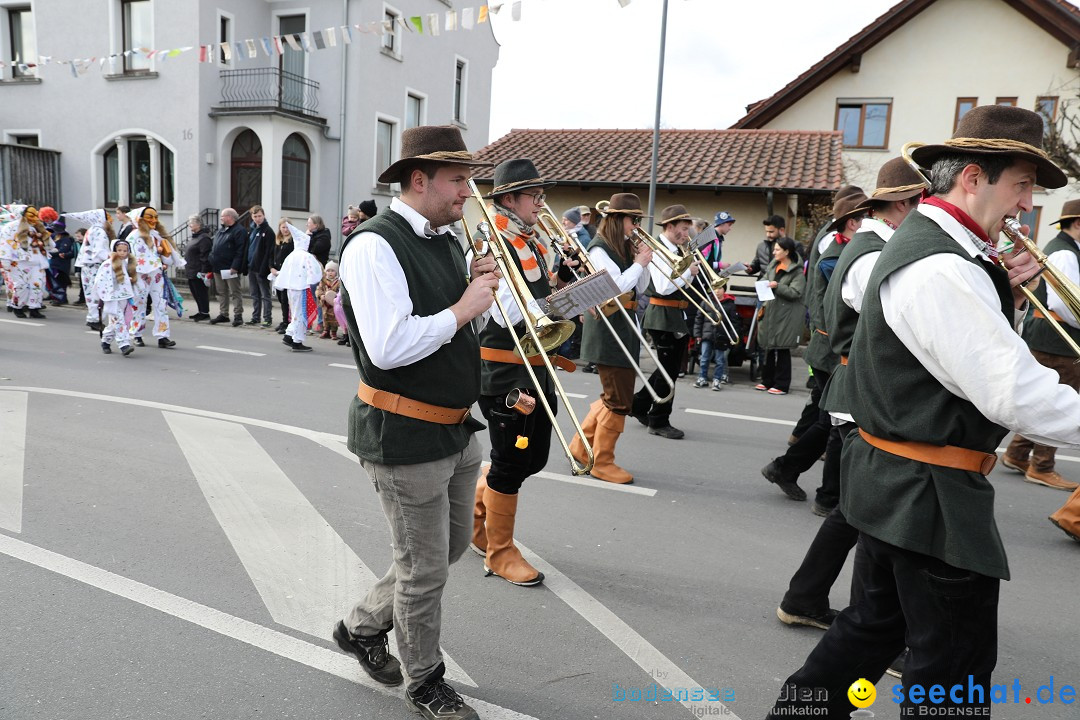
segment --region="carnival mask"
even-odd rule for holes
[[[35,225],[39,223],[39,214],[37,209],[29,205],[24,212],[24,217],[27,222],[32,225]]]
[[[158,214],[153,208],[147,207],[142,213],[141,217],[151,229],[157,226],[158,220]]]

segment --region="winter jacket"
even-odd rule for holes
[[[231,269],[243,274],[246,269],[246,259],[245,255],[246,243],[246,234],[244,229],[239,223],[235,223],[230,227],[222,224],[215,235],[209,258],[212,269],[215,272]]]
[[[791,260],[791,266],[786,270],[780,269],[778,261],[774,260],[768,265],[764,279],[777,282],[777,287],[773,288],[774,299],[767,302],[763,305],[764,313],[758,326],[758,345],[766,349],[792,349],[798,346],[806,325],[806,311],[802,299],[805,281],[801,265],[797,260]]]
[[[724,346],[732,344],[726,332],[720,327],[711,322],[704,314],[698,312],[695,317],[693,329],[693,337],[710,341],[716,345]],[[741,322],[736,310],[734,296],[724,294],[721,306],[728,318],[732,320],[737,335],[741,333]]]
[[[74,238],[65,232],[63,234],[54,236],[55,247],[55,251],[51,253],[49,261],[50,270],[55,273],[60,272],[70,275],[71,263],[75,253],[75,247]]]
[[[213,241],[208,230],[204,227],[192,236],[185,249],[184,256],[186,263],[185,272],[187,279],[196,279],[199,273],[211,273],[212,269],[209,259]]]
[[[249,246],[247,256],[249,260],[248,271],[264,279],[268,276],[273,256],[276,241],[274,231],[265,220],[261,225],[253,228],[248,239]]]
[[[323,267],[329,260],[331,248],[331,234],[328,228],[322,228],[314,231],[310,235],[311,239],[309,251]]]
[[[274,245],[271,266],[273,269],[280,270],[285,260],[294,249],[294,244],[291,239],[283,243]]]

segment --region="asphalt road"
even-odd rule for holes
[[[0,674],[0,719],[227,718],[409,718],[400,694],[376,689],[329,638],[332,623],[390,563],[389,534],[372,486],[343,446],[347,406],[357,381],[349,349],[312,337],[313,354],[290,353],[272,331],[174,321],[175,349],[141,348],[130,358],[104,354],[76,309],[50,309],[46,321],[21,321],[0,313]],[[759,475],[760,467],[781,450],[808,394],[801,388],[783,398],[752,391],[744,366],[731,371],[737,385],[716,393],[679,381],[672,422],[688,433],[684,441],[661,440],[631,421],[618,446],[617,460],[638,478],[631,491],[596,482],[571,483],[561,450],[554,447],[546,476],[530,479],[521,491],[517,538],[549,577],[541,588],[519,588],[483,573],[481,560],[469,552],[453,568],[444,599],[443,643],[458,687],[489,718],[760,718],[820,636],[817,630],[787,628],[775,618],[776,607],[820,522],[805,503],[791,502]],[[997,683],[1022,682],[1021,704],[994,705],[995,718],[1080,718],[1076,705],[1037,703],[1040,685],[1080,685],[1073,617],[1079,548],[1045,520],[1067,494],[1028,484],[1001,468],[995,471],[998,521],[1010,558],[1014,580],[1002,586]],[[672,689],[716,688],[724,702],[647,702],[628,699],[654,682]],[[597,375],[559,373],[580,418],[599,390]],[[895,679],[878,682],[878,717],[898,715],[889,699]],[[1059,465],[1066,476],[1080,477],[1075,451],[1062,450]],[[831,593],[834,607],[843,607],[850,578],[847,570]],[[820,463],[802,481],[811,494],[820,477]]]

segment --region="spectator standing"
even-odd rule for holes
[[[321,267],[325,267],[329,260],[332,242],[330,231],[326,228],[321,215],[311,215],[307,221],[307,229],[310,238],[309,251],[316,259]],[[321,332],[323,323],[323,311],[321,305],[317,305],[317,330]],[[318,279],[311,287],[312,294],[316,292],[319,280]],[[320,269],[320,281],[322,274]]]
[[[185,272],[189,287],[197,306],[197,313],[192,316],[192,320],[198,322],[210,318],[209,309],[209,293],[206,280],[212,272],[209,257],[213,242],[208,229],[203,226],[201,220],[196,214],[188,218],[189,227],[192,232],[192,236],[186,247],[184,254],[186,265]]]
[[[345,216],[343,217],[341,225],[341,234],[342,238],[347,237],[361,222],[359,209],[355,206],[349,205]]]
[[[271,274],[275,276],[280,272],[284,262],[294,248],[292,236],[288,228],[287,220],[283,219],[279,222],[271,265]],[[275,289],[282,313],[282,320],[276,328],[277,333],[284,335],[291,319],[287,290]]]
[[[116,213],[117,220],[120,222],[120,227],[116,232],[116,237],[120,239],[126,239],[128,235],[132,232],[134,225],[132,220],[129,215],[131,211],[130,206],[125,205],[117,206]]]
[[[70,278],[71,264],[76,252],[74,240],[66,229],[66,224],[63,219],[59,218],[52,223],[50,227],[56,249],[50,250],[49,265],[49,272],[51,283],[51,305],[56,306],[67,305],[67,288],[71,283]]]
[[[238,213],[232,208],[226,208],[221,211],[221,225],[214,239],[209,259],[211,265],[214,291],[219,295],[219,315],[209,321],[212,325],[228,321],[230,298],[233,297],[233,326],[241,326],[243,308],[240,279],[245,268],[245,236],[243,228],[238,223]]]
[[[731,343],[723,328],[716,325],[704,314],[696,313],[693,336],[701,341],[699,375],[694,384],[695,389],[710,386],[710,363],[713,364],[711,390],[720,391],[723,385],[731,385],[727,370],[727,356]],[[721,302],[722,309],[731,318],[737,320],[734,297],[725,293]]]
[[[269,275],[275,241],[274,231],[266,221],[264,210],[259,204],[251,208],[252,227],[249,234],[247,256],[249,285],[253,307],[251,318],[247,324],[256,325],[261,323],[263,327],[269,328],[272,324],[272,296]]]
[[[597,233],[597,224],[593,220],[594,215],[592,208],[587,205],[582,205],[578,207],[581,217],[581,222],[591,238],[595,238]]]
[[[791,380],[791,349],[797,347],[805,325],[805,311],[802,299],[805,282],[795,241],[787,237],[780,237],[773,244],[773,260],[767,267],[765,275],[775,298],[765,303],[758,330],[758,345],[764,349],[766,355],[762,373],[762,383],[755,386],[757,390],[766,391],[774,395],[783,395],[789,392]]]

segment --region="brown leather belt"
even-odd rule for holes
[[[622,294],[606,301],[600,306],[602,311],[605,316],[610,316],[618,311],[618,305],[622,305],[624,309],[631,311],[636,310],[637,302],[631,291]]]
[[[1064,322],[1061,316],[1057,312],[1048,310],[1049,314],[1052,318],[1060,323]],[[1044,314],[1038,309],[1034,309],[1033,313],[1033,317],[1043,319],[1047,319],[1045,314]]]
[[[687,301],[672,300],[656,297],[649,297],[649,304],[664,307],[668,307],[680,309],[685,309],[689,307],[689,302]]]
[[[996,454],[981,452],[950,445],[940,446],[915,441],[891,441],[874,436],[860,428],[859,433],[866,442],[874,447],[891,454],[924,463],[988,475],[993,469],[997,460]]]
[[[509,350],[486,347],[481,347],[481,359],[492,362],[510,364],[525,365],[524,360],[513,351]],[[552,364],[568,372],[576,371],[576,364],[572,361],[556,354],[548,355]],[[533,366],[543,366],[543,357],[537,355],[529,358],[529,364]]]
[[[360,381],[357,393],[358,398],[367,404],[384,411],[428,422],[447,425],[462,424],[469,415],[469,408],[461,409],[447,408],[409,399],[401,395],[375,389]]]
[[[849,363],[849,357],[845,355],[841,355],[840,358],[840,364],[846,367]]]

